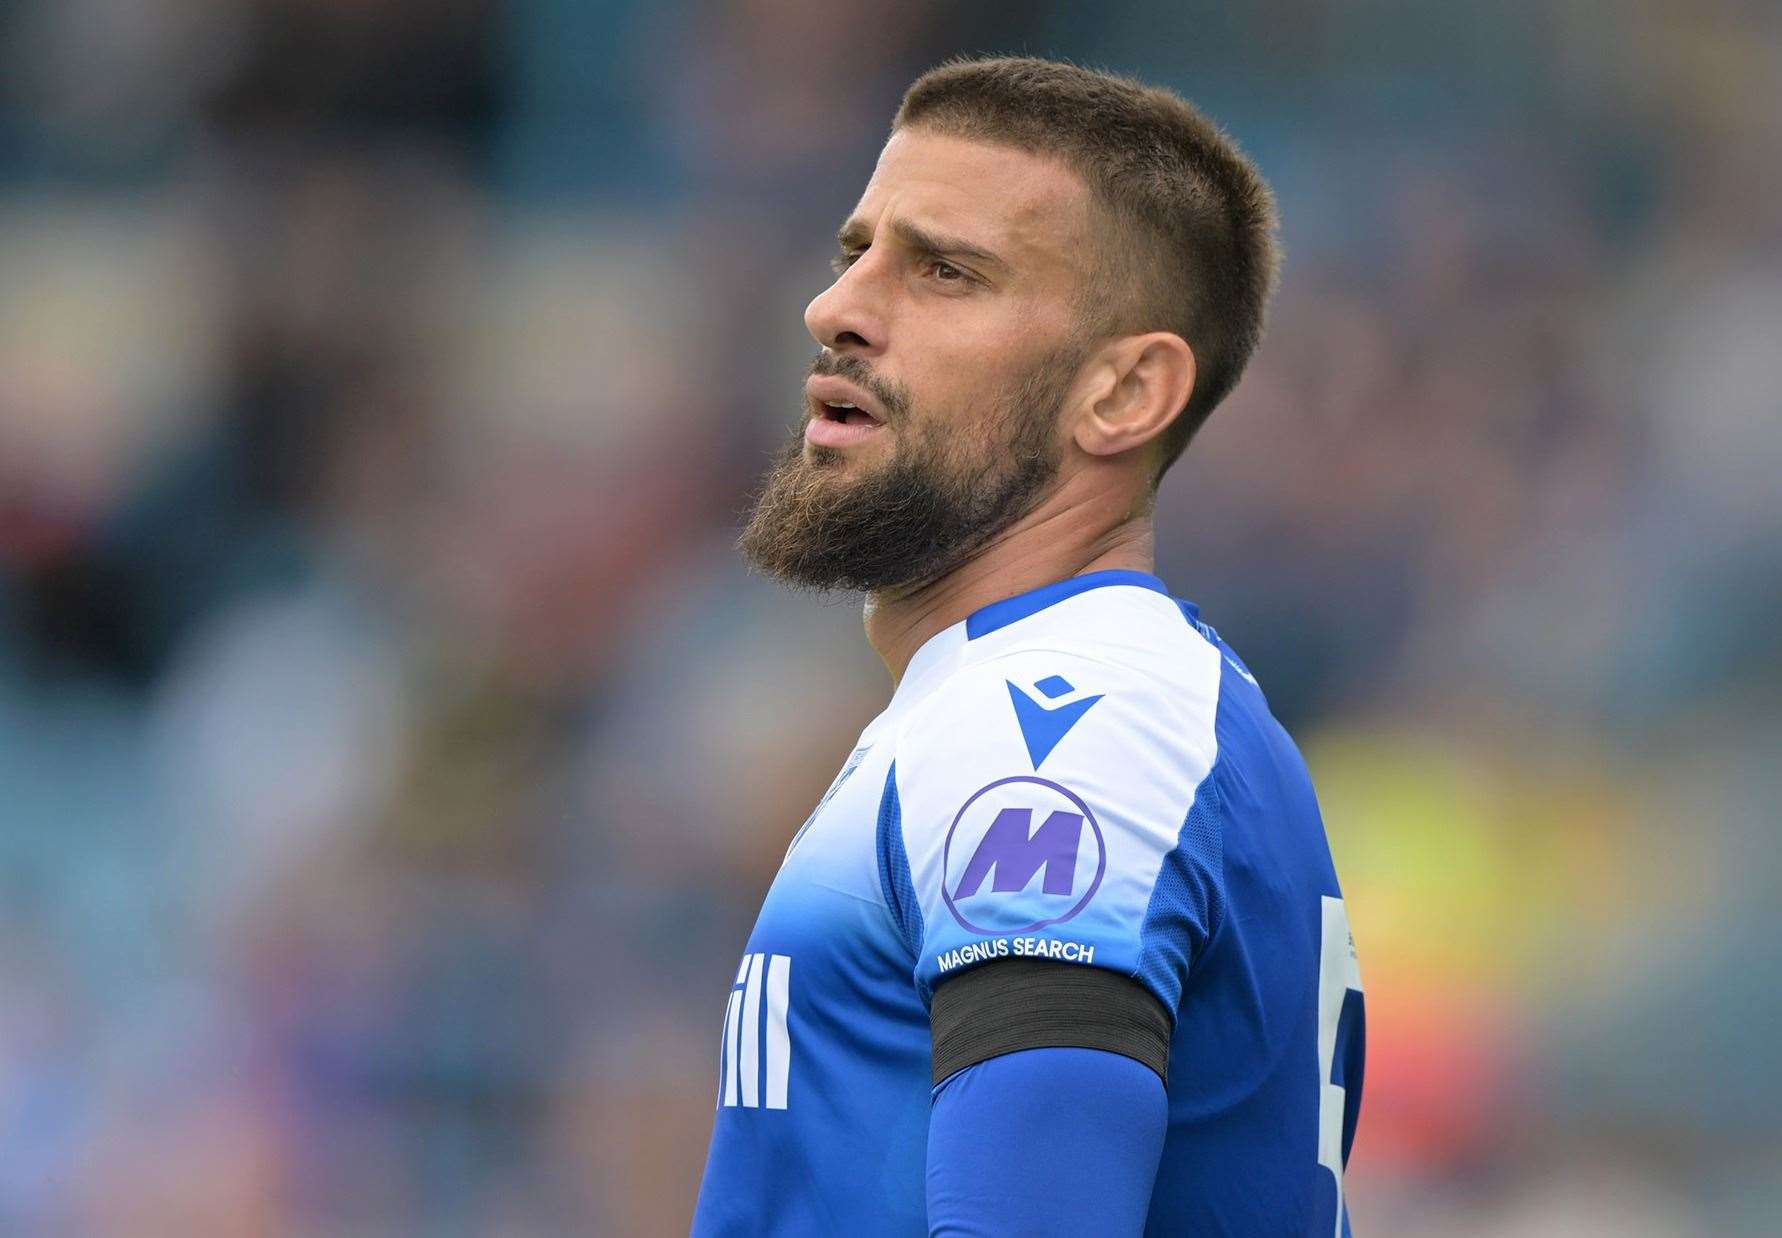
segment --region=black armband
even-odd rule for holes
[[[938,986],[931,1005],[932,1072],[935,1085],[960,1070],[993,1057],[1032,1048],[1071,1047],[1103,1050],[1132,1058],[1155,1071],[1166,1084],[1172,1016],[1159,999],[1134,978],[1097,967],[1034,959],[1008,959],[980,965]]]

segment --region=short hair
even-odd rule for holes
[[[1101,229],[1099,273],[1088,281],[1079,310],[1084,332],[1095,338],[1165,329],[1181,336],[1195,353],[1197,376],[1185,408],[1162,436],[1158,477],[1172,464],[1213,409],[1234,387],[1260,339],[1280,263],[1275,202],[1266,182],[1229,136],[1179,94],[1104,71],[1033,57],[958,57],[923,74],[907,89],[891,131],[911,126],[1059,158],[1083,179],[1109,227]]]

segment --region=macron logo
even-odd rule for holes
[[[1098,695],[1055,706],[1047,706],[1027,695],[1011,681],[1005,681],[1030,758],[1036,771],[1050,753],[1071,729],[1102,696]],[[1075,687],[1061,676],[1054,675],[1035,683],[1034,688],[1050,700],[1075,691]]]

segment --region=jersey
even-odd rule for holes
[[[1306,766],[1239,656],[1153,575],[1103,570],[994,603],[931,638],[916,652],[885,710],[865,728],[822,800],[794,836],[748,941],[723,1009],[714,1129],[692,1231],[697,1235],[923,1235],[926,1138],[932,1088],[930,1008],[937,988],[1004,959],[1041,959],[1060,967],[1110,969],[1139,981],[1172,1016],[1166,1076],[1168,1127],[1145,1233],[1348,1234],[1341,1180],[1359,1110],[1364,1052],[1362,987],[1342,898]]]

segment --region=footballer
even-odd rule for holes
[[[840,230],[835,280],[804,313],[816,345],[799,432],[770,470],[740,542],[752,565],[794,586],[865,593],[865,630],[896,686],[789,847],[724,998],[715,1122],[692,1230],[698,1236],[1347,1235],[1343,1174],[1361,1101],[1364,1031],[1361,984],[1344,905],[1306,767],[1239,654],[1153,573],[1153,508],[1158,481],[1236,382],[1257,345],[1278,265],[1273,198],[1255,168],[1220,130],[1173,92],[1042,58],[953,60],[918,78],[904,97],[868,185]]]

